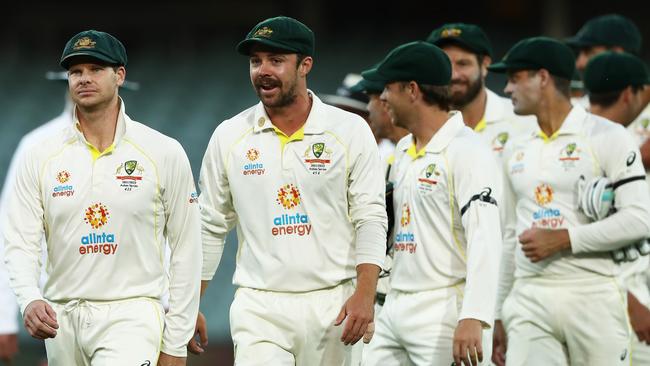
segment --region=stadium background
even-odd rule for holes
[[[481,25],[491,39],[498,60],[515,41],[528,36],[545,35],[563,38],[572,35],[591,17],[613,12],[628,16],[638,25],[644,36],[643,59],[650,61],[650,4],[636,1],[535,1],[501,0],[465,2],[397,2],[389,6],[377,3],[334,0],[302,1],[188,1],[150,1],[83,3],[62,1],[45,3],[25,1],[4,4],[0,18],[0,182],[4,180],[6,169],[21,136],[59,114],[63,107],[66,83],[46,81],[44,75],[48,70],[60,71],[58,61],[65,42],[74,34],[84,29],[97,29],[112,33],[125,44],[129,58],[126,79],[140,83],[140,91],[120,91],[131,117],[179,140],[187,152],[196,178],[210,136],[218,123],[257,102],[248,77],[247,59],[234,51],[234,47],[254,24],[265,18],[278,15],[288,15],[301,20],[313,29],[316,35],[316,51],[314,67],[308,79],[308,87],[318,94],[333,93],[348,72],[358,72],[374,64],[389,50],[399,44],[426,37],[431,30],[446,22],[464,21]],[[235,290],[231,283],[237,239],[231,234],[220,266],[202,302],[201,309],[208,319],[210,339],[209,353],[199,358],[191,357],[188,365],[232,365],[232,352],[227,313]],[[14,365],[35,365],[44,354],[42,343],[33,340],[21,329],[20,340],[21,352]],[[487,83],[492,90],[502,93],[504,78],[489,74]]]

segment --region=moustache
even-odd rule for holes
[[[270,77],[260,77],[256,79],[254,84],[256,88],[260,88],[264,87],[271,88],[277,87],[281,87],[282,83],[278,80],[274,79]]]

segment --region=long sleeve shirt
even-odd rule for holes
[[[29,150],[16,175],[15,188],[9,201],[9,217],[3,231],[6,245],[6,261],[11,283],[22,311],[31,302],[42,298],[61,303],[76,299],[107,301],[141,297],[159,298],[169,284],[169,310],[165,316],[162,351],[175,356],[186,356],[186,345],[193,334],[198,309],[201,255],[199,214],[194,184],[188,158],[178,142],[128,118],[121,103],[113,144],[101,153],[86,140],[75,116],[71,126],[50,136]],[[47,243],[47,281],[42,295],[38,285],[38,262],[43,232]],[[164,250],[166,238],[172,251],[169,279],[164,269]]]

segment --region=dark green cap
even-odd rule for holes
[[[111,65],[116,65],[125,66],[127,63],[127,58],[126,51],[122,43],[115,37],[107,33],[94,30],[88,30],[79,33],[72,37],[67,43],[64,49],[61,57],[60,64],[64,69],[69,69],[72,57],[83,56],[90,57]]]
[[[309,56],[313,56],[315,45],[315,38],[313,32],[306,25],[295,19],[283,16],[279,16],[265,20],[259,23],[247,34],[246,38],[237,45],[236,50],[243,55],[249,55],[251,47],[256,44],[261,44],[276,49]]]
[[[451,64],[447,55],[440,48],[430,43],[421,41],[417,41],[398,46],[389,53],[375,68],[362,72],[363,78],[384,85],[387,83],[397,81],[415,81],[421,84],[443,86],[449,84],[451,77]]]
[[[629,86],[638,86],[650,84],[650,77],[647,67],[642,60],[635,56],[628,53],[605,52],[592,58],[587,64],[584,75],[584,80],[585,88],[591,93],[604,93],[618,91],[622,90]]]
[[[351,88],[352,91],[357,91],[362,92],[368,94],[381,94],[384,88],[384,84],[380,82],[368,80],[363,77],[358,83]]]
[[[607,47],[619,46],[628,52],[639,54],[641,49],[642,37],[638,27],[629,19],[623,16],[616,14],[609,14],[594,18],[585,23],[576,35],[566,40],[569,45],[573,47],[580,48],[595,46],[609,46]]]
[[[486,55],[492,57],[492,46],[487,36],[481,28],[473,24],[459,23],[446,24],[435,30],[429,35],[426,41],[434,44],[439,47],[443,47],[449,44],[454,44],[467,49],[474,53],[481,55]]]
[[[501,61],[489,66],[488,70],[499,73],[508,71],[525,70],[534,70],[545,69],[553,75],[566,79],[571,80],[575,69],[575,57],[573,51],[565,44],[557,40],[546,37],[535,37],[522,40],[515,44],[507,53]]]

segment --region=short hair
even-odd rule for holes
[[[296,69],[298,69],[303,60],[307,57],[309,56],[307,55],[298,53],[297,55],[296,53],[297,58],[296,67]]]
[[[418,87],[422,93],[424,102],[429,105],[436,106],[440,109],[446,111],[450,111],[451,99],[450,91],[448,85],[438,86],[434,85],[424,84],[417,83]],[[404,89],[409,82],[400,82],[400,88]]]
[[[451,103],[451,96],[450,91],[448,85],[438,86],[434,85],[420,84],[418,82],[418,86],[422,92],[423,96],[423,100],[429,105],[436,106],[440,109],[444,111],[449,111]]]
[[[590,104],[597,105],[601,107],[606,108],[611,107],[619,98],[621,94],[626,88],[620,90],[597,93],[589,93],[589,100]],[[644,86],[640,85],[631,85],[632,90],[635,94],[643,90]]]

